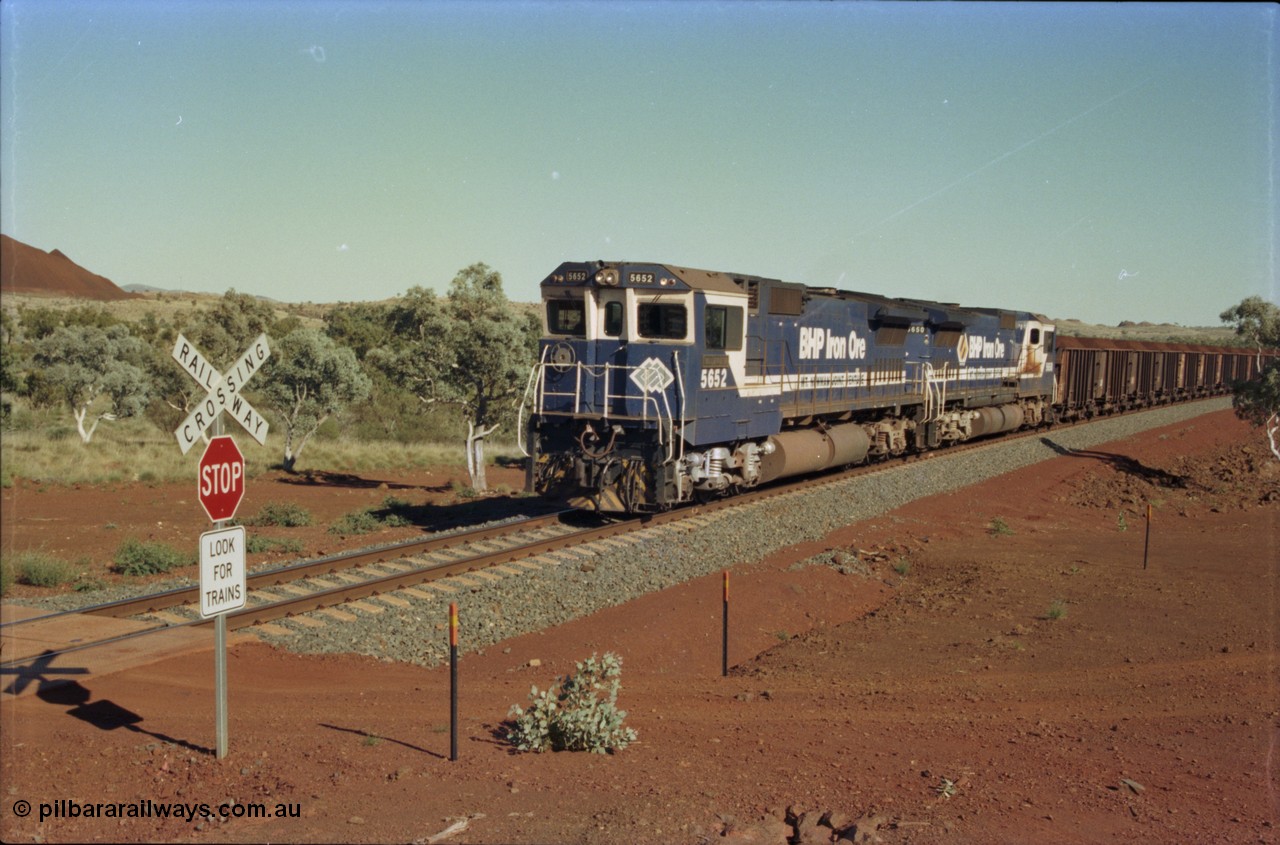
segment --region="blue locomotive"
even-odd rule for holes
[[[1051,422],[1054,390],[1054,327],[1035,314],[1001,309],[974,308],[813,287],[753,276],[632,262],[568,262],[542,281],[545,332],[522,406],[521,435],[527,456],[528,490],[602,512],[656,512],[684,503],[733,493],[775,480]]]

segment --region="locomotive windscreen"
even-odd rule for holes
[[[554,299],[547,302],[547,310],[548,330],[551,334],[577,336],[581,337],[585,336],[585,303],[580,299]]]

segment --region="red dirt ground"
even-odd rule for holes
[[[460,760],[448,761],[448,672],[351,656],[302,657],[249,641],[230,654],[230,755],[221,763],[212,758],[213,680],[208,656],[177,658],[35,697],[1,697],[0,834],[4,841],[715,842],[851,841],[895,843],[1280,842],[1280,671],[1277,660],[1280,469],[1258,435],[1223,412],[1042,464],[965,490],[928,499],[732,571],[731,677],[720,678],[720,577],[707,577],[546,632],[515,639],[462,659]],[[141,486],[104,491],[17,488],[4,494],[5,546],[78,554],[107,543],[145,526],[168,542],[191,541],[206,523],[167,516],[182,492]],[[591,653],[609,649],[624,657],[621,705],[640,740],[618,754],[515,754],[500,738],[508,709]],[[299,818],[216,821],[17,817],[15,804],[79,801],[297,804]],[[269,499],[299,501],[323,522],[392,494],[415,502],[447,496],[448,485],[433,479],[387,479],[406,488],[251,485],[247,514]],[[792,563],[833,548],[869,573],[842,575],[826,565],[792,570]],[[338,550],[321,528],[305,535],[309,554]],[[1146,502],[1154,504],[1149,564],[1142,567]],[[990,530],[998,516],[1011,533]]]

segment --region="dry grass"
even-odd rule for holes
[[[69,416],[53,418],[24,430],[8,430],[0,440],[0,484],[8,488],[17,478],[44,484],[166,483],[192,481],[203,446],[197,444],[183,456],[175,439],[143,419],[102,423],[90,444],[82,444]],[[340,438],[310,441],[294,467],[299,472],[310,470],[350,473],[464,465],[463,442],[407,444],[388,442],[360,442]],[[281,465],[283,458],[283,435],[273,431],[264,447],[233,426],[227,427],[246,459],[246,474],[253,478]],[[489,445],[489,460],[518,456],[515,445],[498,443]]]

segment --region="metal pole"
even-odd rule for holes
[[[451,603],[449,607],[450,653],[450,724],[451,728],[450,747],[450,760],[455,762],[458,758],[458,612],[456,603]]]
[[[227,756],[228,746],[228,718],[227,695],[226,654],[227,631],[226,612],[217,615],[215,629],[215,675],[216,697],[216,759],[222,759]]]
[[[1148,503],[1144,546],[1144,556],[1143,569],[1147,570],[1151,528],[1152,509],[1150,503]]]
[[[226,612],[217,614],[215,626],[215,694],[216,738],[216,759],[224,759],[228,752],[228,732],[227,663],[226,659],[227,639]],[[215,436],[221,436],[223,432],[223,422],[220,413],[214,423]],[[226,521],[220,520],[214,523],[216,530],[226,527]]]
[[[728,677],[728,661],[729,619],[729,574],[726,569],[723,574],[722,641],[722,677]]]

